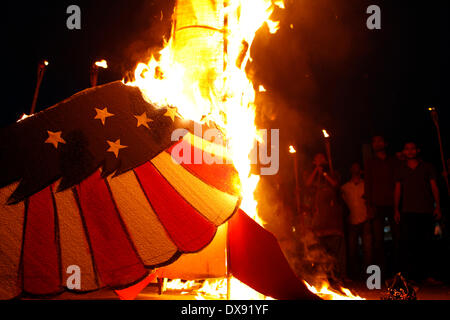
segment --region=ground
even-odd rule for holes
[[[137,300],[194,300],[197,294],[181,294],[181,292],[172,291],[168,291],[161,295],[159,295],[159,289],[155,284],[151,284],[140,293],[136,299]],[[418,300],[450,300],[450,286],[421,286],[416,292]],[[89,293],[80,295],[76,294],[65,293],[55,298],[58,300],[78,300],[76,299],[85,300],[116,300],[118,299],[112,290],[105,289],[97,292]],[[353,283],[347,287],[354,293],[368,300],[379,300],[384,290],[368,290],[364,283]]]

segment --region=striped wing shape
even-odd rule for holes
[[[149,274],[149,269],[170,264],[184,253],[192,253],[200,251],[212,241],[219,226],[229,219],[239,206],[240,200],[236,187],[238,183],[237,173],[232,165],[222,164],[177,164],[170,155],[176,146],[191,149],[193,156],[198,148],[202,149],[202,140],[189,133],[174,145],[168,144],[163,152],[156,152],[145,147],[139,155],[144,154],[148,159],[132,161],[126,158],[118,166],[126,162],[130,168],[105,174],[105,167],[96,168],[81,181],[73,185],[61,187],[65,176],[59,176],[57,180],[40,186],[39,191],[29,194],[22,190],[19,194],[26,194],[25,198],[11,201],[11,195],[16,194],[24,177],[0,188],[0,299],[9,299],[25,294],[43,297],[58,294],[68,290],[87,292],[103,288],[122,289],[138,282]],[[81,288],[71,288],[73,269],[80,271]],[[27,185],[37,185],[27,180]]]

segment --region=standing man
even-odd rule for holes
[[[436,182],[436,173],[432,165],[417,158],[419,151],[415,142],[407,142],[404,146],[403,152],[407,160],[399,169],[396,176],[395,191],[395,221],[400,224],[401,268],[409,279],[417,281],[422,281],[429,275],[429,271],[427,267],[430,261],[427,253],[430,248],[433,232],[433,215],[436,220],[441,220],[441,213],[439,197],[439,191]]]
[[[348,207],[350,213],[348,217],[348,250],[350,275],[354,278],[359,278],[362,274],[364,269],[364,274],[367,267],[372,264],[372,223],[367,213],[366,203],[363,197],[365,192],[364,181],[361,177],[362,171],[359,163],[354,163],[351,167],[351,172],[352,176],[350,181],[344,184],[341,188],[343,198]],[[360,237],[362,241],[363,255],[363,271],[359,266],[358,256],[359,249],[358,242]]]
[[[319,153],[314,156],[313,164],[315,169],[304,174],[305,184],[308,189],[311,196],[312,209],[311,226],[321,245],[329,255],[335,259],[334,271],[336,276],[342,279],[346,279],[346,269],[345,244],[343,226],[343,217],[342,208],[339,202],[338,193],[338,179],[329,172],[328,163],[326,157],[323,153]]]
[[[398,165],[398,159],[387,155],[386,148],[387,145],[383,136],[377,135],[372,138],[372,148],[375,156],[366,162],[365,179],[365,195],[368,207],[368,213],[373,219],[373,262],[381,268],[381,271],[384,276],[388,276],[385,252],[384,234],[385,220],[387,219],[389,224],[392,236],[393,248],[391,263],[393,269],[397,269],[397,262],[399,242],[398,232],[398,226],[394,220],[394,189],[395,181],[394,176],[395,170]]]

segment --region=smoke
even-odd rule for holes
[[[325,151],[321,131],[325,127],[332,133],[341,130],[336,120],[347,112],[354,111],[344,109],[339,91],[350,76],[363,83],[365,76],[362,71],[358,74],[352,70],[361,61],[356,59],[371,50],[371,46],[367,45],[364,33],[365,20],[364,5],[354,0],[343,2],[327,0],[301,1],[286,0],[286,10],[275,10],[273,19],[281,21],[281,29],[272,36],[265,27],[258,32],[251,49],[252,63],[247,66],[248,72],[256,87],[263,85],[267,91],[257,94],[257,126],[261,128],[280,128],[280,170],[277,176],[263,176],[256,192],[259,216],[266,222],[265,228],[275,234],[291,266],[300,277],[313,284],[322,279],[336,280],[334,273],[336,262],[319,244],[313,232],[299,223],[300,219],[295,207],[295,197],[294,156],[288,153],[288,148],[291,144],[296,147],[300,181],[304,172],[310,169],[313,153]]]
[[[170,38],[172,22],[172,16],[176,0],[160,1],[146,0],[148,1],[140,1],[138,6],[133,14],[130,18],[129,23],[137,24],[133,29],[138,31],[133,35],[133,39],[125,49],[121,48],[117,49],[122,51],[121,56],[123,57],[119,63],[122,73],[129,77],[134,71],[137,64],[141,62],[147,63],[152,55],[157,55],[159,51],[163,48],[164,42]]]

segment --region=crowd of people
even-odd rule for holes
[[[355,162],[350,167],[351,178],[342,184],[338,174],[329,168],[327,157],[320,152],[313,157],[313,169],[305,172],[303,177],[305,189],[303,202],[307,212],[310,216],[310,225],[320,244],[335,261],[335,274],[342,279],[358,279],[367,278],[366,268],[371,265],[378,265],[385,280],[399,272],[410,281],[421,283],[427,282],[438,283],[431,275],[429,254],[436,223],[442,219],[439,192],[437,182],[438,176],[433,166],[419,157],[419,149],[416,143],[411,141],[405,143],[402,151],[394,156],[389,155],[386,150],[387,144],[383,136],[373,136],[371,143],[374,156],[363,164]]]

